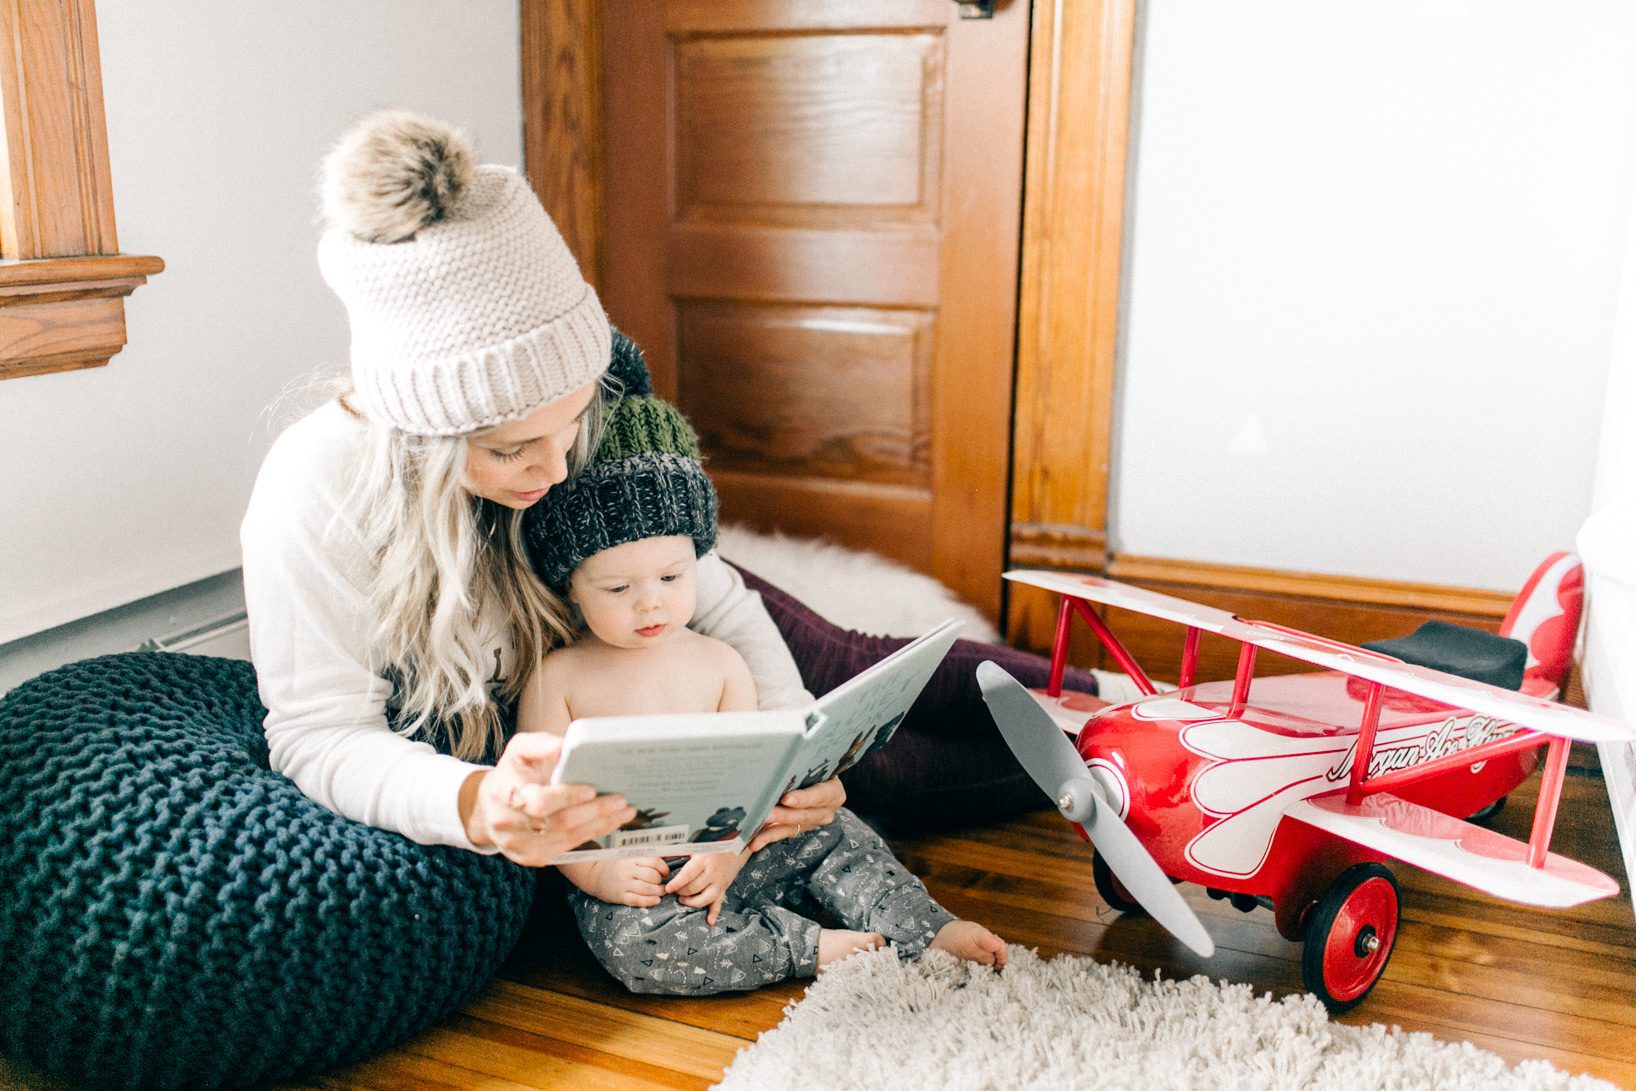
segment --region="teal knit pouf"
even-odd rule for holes
[[[429,1028],[488,981],[521,933],[532,895],[534,874],[501,858],[428,846],[336,816],[269,769],[252,667],[241,661],[141,652],[88,660],[33,679],[0,700],[0,1054],[89,1086],[193,1088],[248,1085],[309,1075],[370,1056]]]

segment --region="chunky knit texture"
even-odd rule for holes
[[[88,660],[30,680],[0,700],[0,1052],[82,1086],[199,1088],[248,1085],[307,1076],[370,1056],[420,1033],[476,992],[492,975],[521,932],[532,895],[533,873],[498,857],[421,844],[333,815],[268,767],[253,669],[241,661],[145,652]]]
[[[400,241],[374,241],[373,217],[357,203],[372,200],[387,210],[420,195],[416,172],[403,172],[400,159],[413,153],[469,154],[451,130],[434,146],[417,139],[400,110],[367,117],[326,162],[326,190],[335,188],[341,175],[356,194],[348,218],[330,224],[319,245],[322,275],[346,306],[351,329],[351,364],[358,408],[372,419],[418,435],[457,435],[515,420],[597,379],[606,370],[610,353],[610,326],[593,289],[584,279],[563,238],[520,174],[496,164],[471,168],[465,178],[444,180],[455,189],[428,203],[425,226]],[[379,186],[366,181],[374,175],[386,176]]]
[[[650,396],[653,391],[643,352],[638,345],[616,327],[611,327],[611,357],[607,374],[618,382],[619,392],[626,396]]]
[[[552,489],[525,515],[525,540],[532,564],[543,581],[560,592],[581,562],[598,552],[639,539],[675,535],[691,536],[700,557],[715,546],[718,498],[700,463],[697,436],[678,409],[657,397],[626,396],[612,408],[603,435],[589,465],[578,475]]]

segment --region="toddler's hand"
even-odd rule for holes
[[[597,861],[592,874],[582,876],[588,881],[580,882],[581,875],[572,874],[566,866],[563,871],[587,893],[601,901],[619,905],[646,907],[658,905],[665,890],[664,883],[670,875],[669,868],[661,857]]]
[[[692,856],[676,875],[664,887],[665,893],[676,894],[678,903],[689,908],[707,908],[707,924],[714,926],[717,922],[725,894],[749,857],[748,851],[742,853],[727,852]]]

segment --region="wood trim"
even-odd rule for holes
[[[0,0],[0,53],[9,63],[0,64],[0,102],[3,106],[4,141],[0,141],[0,177],[6,199],[0,206],[0,258],[21,259],[118,251],[106,138],[93,0]]]
[[[1018,233],[1022,212],[1026,142],[1026,103],[1018,92],[1028,83],[1028,11],[1020,4],[997,10],[992,21],[960,19],[950,3],[947,11],[948,71],[943,116],[942,208],[955,211],[971,198],[960,189],[961,179],[971,179],[990,195],[982,216],[948,216],[960,229],[945,225],[939,266],[940,306],[931,398],[933,494],[931,573],[992,620],[1001,619],[1007,541],[1005,487],[1010,472],[1007,433],[1012,424],[1013,368],[1017,314],[1011,291],[1019,272]],[[989,284],[988,292],[1005,291],[1005,300],[977,299],[971,285]],[[960,374],[958,362],[982,361],[974,374]]]
[[[1013,524],[1011,530],[1010,567],[1052,568],[1079,571],[1103,571],[1108,559],[1106,534],[1082,527],[1067,525]]]
[[[5,305],[6,298],[30,291],[59,290],[67,286],[84,283],[134,280],[132,287],[164,269],[164,260],[153,256],[111,254],[107,255],[84,255],[24,261],[0,261],[0,305]]]
[[[1105,572],[1111,578],[1142,584],[1158,582],[1315,600],[1486,617],[1502,620],[1513,598],[1512,593],[1496,591],[1332,575],[1235,566],[1114,553]]]
[[[1013,562],[1099,568],[1105,559],[1127,159],[1136,0],[1036,0],[1033,16],[1015,408],[1010,549]]]
[[[667,0],[663,4],[664,28],[667,34],[686,35],[707,28],[713,31],[743,28],[763,28],[775,22],[787,33],[849,29],[857,24],[859,5],[857,0],[801,0],[800,4],[785,0]],[[944,29],[948,22],[949,0],[894,0],[893,4],[874,4],[867,20],[872,27],[903,30]]]
[[[122,299],[165,266],[157,257],[113,255],[0,262],[0,379],[106,365],[127,343]]]
[[[602,52],[598,63],[606,70],[609,58],[665,58],[662,63],[633,64],[621,69],[621,78],[603,81],[603,118],[623,118],[617,140],[604,141],[602,167],[605,193],[645,194],[652,185],[651,168],[640,150],[668,140],[667,124],[675,58],[664,28],[662,6],[651,3],[625,4],[619,5],[620,18],[604,18],[601,30]],[[612,320],[643,349],[656,394],[674,402],[678,400],[678,378],[675,352],[677,319],[673,306],[645,306],[643,300],[664,300],[668,292],[665,263],[644,258],[648,240],[666,238],[670,224],[674,178],[663,182],[664,199],[648,198],[624,201],[617,217],[604,220],[602,241],[605,269],[621,269],[619,280],[602,285],[601,299]]]
[[[165,266],[159,258],[119,255],[102,95],[94,0],[0,0],[0,379],[104,365],[126,344],[123,298]]]
[[[536,194],[562,233],[588,281],[600,289],[604,272],[603,143],[601,0],[522,0],[520,9],[525,171]]]

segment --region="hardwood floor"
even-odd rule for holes
[[[1473,1043],[1515,1062],[1533,1056],[1636,1089],[1636,926],[1602,781],[1576,776],[1567,781],[1554,849],[1612,873],[1627,890],[1619,896],[1566,911],[1531,911],[1405,867],[1394,868],[1402,887],[1403,917],[1398,945],[1382,981],[1366,1001],[1340,1021],[1358,1025],[1379,1022]],[[560,904],[540,906],[527,937],[495,983],[445,1024],[387,1055],[330,1076],[313,1086],[329,1088],[704,1088],[716,1081],[739,1049],[780,1021],[784,1005],[802,994],[799,982],[747,994],[693,1001],[632,996],[615,987],[585,952]],[[1146,919],[1123,918],[1102,905],[1091,882],[1088,847],[1053,812],[1040,812],[999,826],[892,839],[900,853],[951,911],[983,921],[1014,943],[1037,947],[1042,954],[1073,953],[1126,962],[1144,970],[1245,981],[1279,995],[1300,990],[1300,947],[1279,937],[1265,908],[1244,914],[1190,886],[1183,889],[1218,941],[1215,958],[1198,959]],[[1534,796],[1533,782],[1516,792],[1494,826],[1526,839]],[[0,1063],[0,1086],[44,1088],[52,1085],[23,1078]]]
[[[1569,911],[1530,911],[1406,867],[1396,868],[1404,900],[1400,939],[1384,978],[1364,1004],[1340,1019],[1348,1024],[1386,1023],[1452,1040],[1465,1039],[1514,1061],[1534,1057],[1636,1088],[1636,926],[1628,893]],[[630,996],[613,985],[574,938],[544,942],[551,926],[573,935],[566,916],[551,906],[496,984],[452,1021],[395,1053],[324,1080],[329,1088],[438,1087],[705,1088],[719,1077],[738,1049],[781,1020],[783,1006],[802,992],[799,982],[738,996],[693,1001]],[[1201,973],[1251,983],[1280,995],[1301,990],[1300,948],[1278,936],[1266,909],[1244,914],[1192,887],[1185,892],[1219,943],[1214,959],[1199,959],[1146,919],[1125,919],[1101,905],[1090,878],[1089,849],[1053,812],[1041,812],[999,826],[892,840],[944,905],[1046,955],[1065,952],[1114,959],[1176,977]],[[1554,848],[1625,880],[1602,782],[1575,776],[1568,780]],[[1534,797],[1533,783],[1518,791],[1493,825],[1504,832],[1526,838]]]

